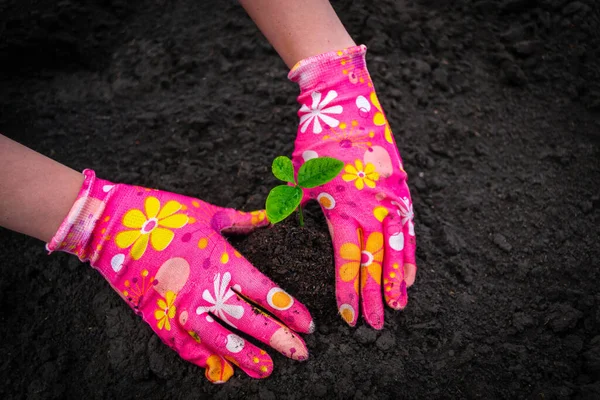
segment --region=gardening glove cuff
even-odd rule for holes
[[[55,251],[62,251],[78,256],[81,261],[90,261],[89,257],[90,253],[89,244],[98,219],[103,212],[114,185],[110,182],[96,178],[95,171],[88,169],[83,170],[84,181],[76,200],[67,216],[63,221],[56,233],[49,243],[46,244],[46,249],[51,253]]]
[[[332,82],[332,77],[328,76],[327,81],[323,81],[323,77],[326,76],[328,71],[341,68],[342,76],[338,76],[340,80],[348,79],[352,82],[357,83],[364,83],[368,77],[365,58],[367,47],[364,45],[358,45],[342,50],[329,52],[307,58],[300,61],[291,69],[288,75],[288,79],[299,84],[301,91],[315,90],[316,86],[336,86],[335,78]]]

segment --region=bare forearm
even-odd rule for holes
[[[51,239],[75,201],[83,181],[83,175],[20,144],[0,135],[0,157],[2,164],[0,171],[0,226],[32,236],[47,242]]]
[[[241,4],[279,54],[288,67],[292,68],[298,61],[308,57],[349,47],[355,44],[336,14],[328,0],[240,0]]]

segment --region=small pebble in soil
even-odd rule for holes
[[[507,252],[509,252],[512,250],[512,246],[507,240],[505,236],[499,233],[498,233],[494,235],[493,242],[501,249]]]
[[[525,74],[522,70],[517,64],[506,61],[502,64],[502,68],[504,72],[506,78],[509,83],[515,86],[522,86],[527,83],[527,79]]]
[[[430,65],[426,62],[421,60],[415,59],[411,61],[411,65],[412,69],[416,71],[418,74],[423,76],[427,75],[431,73],[431,69]]]

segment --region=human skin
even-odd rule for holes
[[[309,356],[306,346],[296,332],[311,333],[315,328],[307,309],[257,270],[221,236],[222,232],[248,233],[255,228],[269,224],[262,211],[246,213],[207,204],[200,200],[177,194],[104,181],[88,170],[81,174],[5,137],[0,135],[0,158],[5,162],[0,171],[0,225],[47,242],[47,251],[64,251],[90,263],[152,328],[158,336],[183,358],[206,369],[205,375],[213,383],[223,383],[233,375],[232,362],[254,378],[265,378],[272,372],[273,362],[266,352],[234,334],[219,323],[215,323],[212,315],[295,360],[304,360]],[[278,320],[253,306],[257,305],[276,316]],[[191,239],[194,234],[205,237]]]
[[[5,137],[0,135],[0,158],[5,162],[0,172],[0,226],[37,238],[45,242],[50,241],[73,205],[83,182],[83,176],[77,172]],[[328,1],[324,0],[306,0],[300,1],[278,0],[241,0],[240,2],[257,25],[274,47],[288,67],[292,68],[297,62],[316,55],[354,46],[354,42],[346,30]]]
[[[289,79],[299,84],[301,94],[298,98],[300,123],[292,159],[296,170],[309,158],[328,156],[337,158],[345,163],[345,174],[335,183],[331,182],[322,186],[317,192],[304,191],[304,202],[313,199],[320,202],[329,225],[336,259],[336,297],[340,314],[349,325],[356,326],[359,304],[365,321],[375,329],[382,329],[384,324],[384,297],[387,305],[394,309],[404,309],[408,300],[407,288],[413,285],[416,271],[413,214],[406,174],[388,122],[375,92],[375,86],[369,75],[365,62],[366,46],[356,46],[336,14],[328,0],[239,0],[242,5],[290,69]],[[373,180],[369,181],[366,190],[362,178],[372,173]],[[356,179],[356,187],[347,184]],[[360,191],[348,198],[354,189]],[[322,204],[320,199],[326,199],[327,205]]]
[[[0,172],[0,226],[35,237],[45,242],[50,242],[75,201],[83,182],[83,175],[67,167],[5,137],[0,135],[0,159],[4,160],[4,165]],[[353,41],[348,34],[329,3],[321,0],[306,0],[301,2],[275,1],[242,1],[243,5],[259,27],[275,47],[286,64],[291,68],[297,61],[313,55],[354,45]]]
[[[0,157],[2,164],[0,171],[0,226],[37,238],[45,242],[49,242],[68,213],[76,198],[83,181],[82,174],[26,147],[0,134]]]
[[[300,60],[316,55],[349,47],[356,45],[337,15],[328,0],[304,0],[300,1],[280,0],[240,0],[240,3],[278,53],[282,59],[290,69]]]
[[[0,226],[34,237],[45,242],[49,242],[74,203],[84,177],[78,172],[30,149],[0,134],[0,159],[4,160],[0,173]],[[274,47],[288,67],[305,58],[318,54],[355,45],[351,38],[327,0],[306,0],[300,1],[278,0],[241,0],[241,4]]]

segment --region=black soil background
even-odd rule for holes
[[[0,395],[5,399],[140,398],[146,399],[239,398],[434,398],[535,399],[600,398],[600,16],[596,0],[508,0],[404,1],[336,1],[335,8],[357,42],[369,45],[368,63],[409,174],[416,215],[419,272],[405,312],[387,311],[384,331],[347,327],[335,312],[333,254],[324,220],[317,207],[310,207],[306,227],[300,230],[294,220],[232,240],[243,255],[311,308],[319,329],[306,339],[312,355],[306,363],[293,362],[271,351],[277,368],[267,380],[253,380],[239,371],[225,386],[210,385],[199,368],[185,362],[163,344],[93,269],[67,254],[46,255],[41,242],[4,230],[0,232]],[[0,2],[0,132],[76,169],[93,168],[101,178],[194,195],[215,204],[250,210],[262,207],[269,189],[276,183],[269,170],[272,158],[291,153],[297,125],[296,86],[286,80],[287,69],[236,2],[211,0],[138,1],[90,0],[79,2],[6,1]]]

